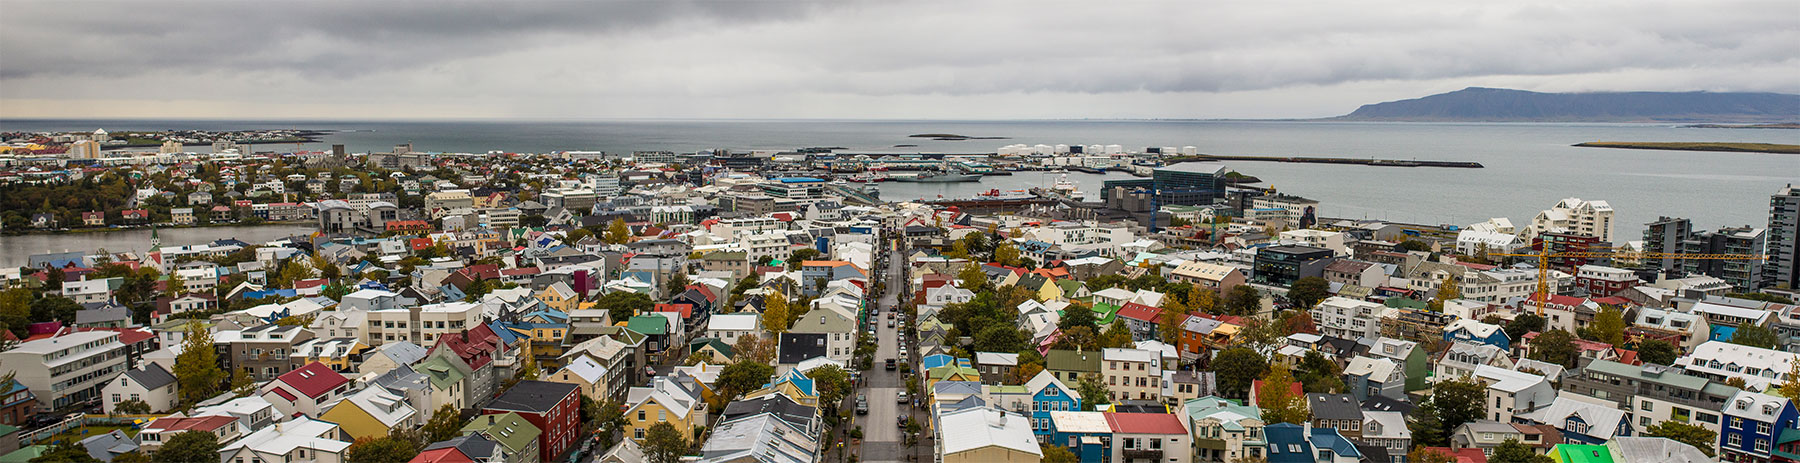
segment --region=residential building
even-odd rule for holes
[[[1113,446],[1109,461],[1125,463],[1144,462],[1150,463],[1173,462],[1193,462],[1194,449],[1192,443],[1193,438],[1184,425],[1179,415],[1164,413],[1105,413],[1110,428]]]
[[[1325,267],[1334,255],[1333,250],[1308,246],[1283,245],[1259,248],[1255,255],[1251,280],[1257,283],[1284,287],[1289,286],[1299,278],[1311,276],[1322,276]]]
[[[84,331],[19,343],[11,349],[0,353],[0,370],[12,373],[17,381],[29,388],[38,401],[38,410],[47,411],[101,399],[104,386],[126,371],[126,348],[119,340],[119,333],[111,331]]]
[[[261,386],[259,395],[270,403],[284,416],[292,416],[299,413],[314,418],[324,410],[326,405],[350,393],[350,380],[321,363],[312,363],[284,374]]]
[[[500,450],[499,461],[506,463],[536,463],[542,461],[541,440],[542,431],[517,413],[483,414],[478,416],[459,431],[465,436],[479,436],[485,439],[499,444]]]
[[[1794,404],[1784,397],[1761,394],[1749,391],[1740,391],[1727,401],[1726,407],[1722,410],[1726,421],[1718,436],[1719,457],[1722,461],[1737,462],[1756,462],[1771,461],[1776,443],[1786,434],[1796,428],[1797,412]]]
[[[1365,418],[1360,407],[1361,402],[1348,394],[1308,393],[1306,398],[1310,411],[1309,423],[1311,427],[1332,429],[1351,439],[1360,439],[1362,435],[1362,428]]]
[[[1533,220],[1530,227],[1534,233],[1540,235],[1545,233],[1562,231],[1584,236],[1598,238],[1601,242],[1613,242],[1613,223],[1614,209],[1605,201],[1590,201],[1577,198],[1567,198],[1558,202],[1555,206],[1539,213]]]
[[[1746,387],[1753,391],[1766,391],[1770,385],[1777,383],[1792,369],[1792,365],[1800,354],[1718,341],[1708,341],[1697,346],[1689,353],[1679,358],[1675,366],[1682,369],[1687,374],[1705,377],[1713,381],[1723,382],[1735,377],[1745,381]]]
[[[1146,350],[1119,348],[1108,348],[1103,350],[1102,358],[1103,368],[1102,372],[1112,401],[1131,400],[1161,400],[1162,372],[1160,355],[1155,352]]]
[[[1312,317],[1321,334],[1327,336],[1352,340],[1379,337],[1381,330],[1381,317],[1386,308],[1376,303],[1337,296],[1332,296],[1311,309]]]
[[[147,363],[140,368],[129,370],[118,376],[103,388],[104,410],[108,413],[118,413],[117,408],[120,403],[131,401],[138,401],[148,405],[151,412],[176,410],[179,400],[177,389],[176,378],[158,363]]]
[[[542,431],[537,438],[541,461],[550,461],[562,455],[576,443],[580,427],[580,391],[576,385],[562,383],[526,380],[521,381],[508,389],[482,409],[482,415],[511,414],[517,415]]]
[[[1040,440],[1047,440],[1051,434],[1051,413],[1063,411],[1081,411],[1082,397],[1077,390],[1057,378],[1050,371],[1041,371],[1024,385],[1027,393],[1031,395],[1031,428]]]
[[[1765,246],[1768,257],[1765,275],[1773,287],[1789,290],[1800,288],[1800,190],[1790,183],[1771,196],[1767,239]]]
[[[626,402],[629,408],[625,412],[627,422],[625,435],[634,440],[642,441],[652,426],[659,423],[669,423],[691,441],[695,438],[694,427],[703,423],[708,412],[707,403],[702,399],[701,392],[680,381],[671,381],[667,375],[654,378],[650,387],[633,387],[628,390]]]
[[[424,424],[416,418],[419,412],[402,396],[394,393],[383,387],[366,387],[343,397],[339,398],[326,406],[326,411],[318,416],[322,420],[338,424],[345,435],[354,440],[377,438],[386,436],[394,429],[404,429]]]
[[[935,452],[938,461],[944,463],[1027,463],[1040,461],[1043,455],[1026,417],[1005,411],[983,407],[972,407],[940,414],[936,419],[939,425],[933,427]]]
[[[1557,399],[1557,390],[1546,376],[1532,373],[1498,368],[1486,365],[1479,365],[1475,369],[1473,378],[1486,386],[1486,399],[1484,403],[1488,416],[1495,421],[1510,422],[1516,416],[1542,409]]]
[[[1221,463],[1238,461],[1243,458],[1262,458],[1266,448],[1263,432],[1265,423],[1260,419],[1261,412],[1256,406],[1248,406],[1214,396],[1208,396],[1186,401],[1183,405],[1193,436],[1196,461]]]
[[[234,441],[224,444],[219,451],[221,462],[243,462],[331,463],[342,462],[350,442],[339,440],[341,432],[336,424],[303,416],[264,427]]]

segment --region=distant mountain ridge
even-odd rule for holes
[[[1800,120],[1800,95],[1773,93],[1654,92],[1580,93],[1543,93],[1519,90],[1472,87],[1461,90],[1418,98],[1364,105],[1353,112],[1333,120],[1390,121],[1551,122],[1782,122]]]

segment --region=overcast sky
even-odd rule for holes
[[[1294,118],[1342,115],[1365,103],[1402,99],[1476,86],[1548,91],[1800,91],[1800,5],[1793,1],[1507,1],[1387,0],[1289,2],[1273,1],[786,2],[782,1],[526,2],[199,2],[3,0],[0,8],[0,117],[338,119],[503,118]]]

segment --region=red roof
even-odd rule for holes
[[[1455,458],[1456,463],[1487,463],[1487,456],[1478,448],[1467,448],[1455,450],[1445,447],[1426,447],[1426,450],[1440,453]]]
[[[468,457],[455,447],[447,447],[438,449],[424,451],[416,455],[409,463],[471,463],[474,461]]]
[[[281,388],[274,388],[272,392],[290,402],[297,402],[297,397],[292,394],[285,389]]]
[[[1113,432],[1117,433],[1140,434],[1186,434],[1187,432],[1176,415],[1163,413],[1106,413],[1105,416]]]
[[[1290,392],[1296,397],[1303,397],[1304,395],[1302,384],[1298,382],[1290,383]],[[1259,379],[1260,380],[1254,380],[1252,386],[1254,391],[1260,391],[1264,386],[1264,381]]]
[[[1136,303],[1128,303],[1117,312],[1117,316],[1153,323],[1157,322],[1157,317],[1163,309]]]
[[[670,312],[679,313],[682,319],[687,319],[691,317],[693,306],[692,304],[680,303],[682,304],[656,304],[652,312]]]
[[[316,279],[298,280],[294,282],[294,289],[305,289],[323,286],[330,281],[321,277]]]
[[[120,336],[119,341],[123,344],[129,345],[155,338],[155,333],[139,328],[74,328],[72,332],[103,331],[111,331],[119,333]]]
[[[449,349],[458,356],[472,369],[478,369],[488,364],[500,347],[501,341],[488,325],[478,325],[474,328],[457,335],[445,335],[438,338],[438,344],[433,347],[433,351],[441,347]]]
[[[160,429],[166,431],[204,431],[211,432],[236,421],[236,417],[228,416],[205,416],[201,417],[167,418],[158,419],[149,424],[145,429]]]
[[[338,387],[349,382],[347,378],[320,362],[312,362],[298,369],[289,372],[278,377],[277,381],[284,383],[298,392],[312,398],[318,398]]]
[[[505,269],[500,271],[501,275],[508,276],[525,276],[536,275],[541,272],[539,268],[535,267],[527,267],[525,268],[521,268]]]

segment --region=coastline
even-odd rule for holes
[[[1648,150],[1721,152],[1785,154],[1800,154],[1800,145],[1768,143],[1716,142],[1624,142],[1596,141],[1592,142],[1577,143],[1570,146],[1579,147]]]

